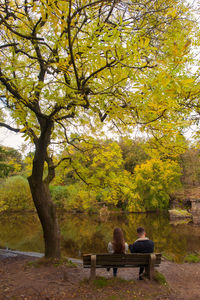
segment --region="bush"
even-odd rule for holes
[[[52,199],[58,208],[64,208],[64,204],[65,200],[69,197],[69,194],[67,186],[50,186],[50,191],[52,198]]]
[[[0,188],[0,211],[11,210],[26,210],[24,209],[32,210],[34,207],[30,190],[28,182],[24,177],[20,176],[15,176],[7,178],[5,181],[4,180]]]
[[[170,199],[169,194],[173,192],[176,188],[180,186],[180,176],[181,174],[179,164],[171,160],[162,161],[159,159],[152,159],[141,165],[137,165],[134,170],[135,192],[134,200],[138,202],[139,206],[144,208],[146,211],[151,210],[160,209],[164,209],[168,208]]]
[[[199,263],[200,261],[200,255],[196,254],[191,254],[187,255],[184,259],[184,262],[193,263]]]
[[[68,196],[69,197],[65,198],[64,204],[64,208],[67,210],[89,211],[93,210],[95,206],[97,201],[96,198],[96,193],[93,191],[88,189],[81,183],[77,183],[75,184],[66,186],[66,188],[68,192]]]
[[[165,276],[161,273],[156,270],[154,275],[153,279],[160,284],[165,285],[167,284]]]

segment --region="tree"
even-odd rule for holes
[[[181,169],[177,162],[170,160],[162,161],[159,159],[150,159],[146,163],[136,166],[134,171],[135,189],[135,193],[134,200],[141,203],[140,207],[143,207],[145,210],[164,209],[168,208],[170,196],[168,195],[172,192],[178,187],[180,187],[180,181]]]
[[[12,174],[21,170],[22,164],[22,158],[20,153],[16,150],[12,148],[8,147],[4,147],[0,145],[0,178],[2,177],[6,177],[10,175],[12,172]]]
[[[13,127],[4,121],[0,125],[16,132],[20,132],[35,145],[32,172],[28,179],[34,203],[43,229],[45,245],[45,257],[60,257],[60,236],[55,207],[51,200],[49,189],[49,184],[55,176],[55,169],[61,162],[54,163],[53,158],[53,145],[62,145],[63,148],[70,144],[77,148],[78,143],[87,132],[92,134],[106,122],[107,128],[119,131],[132,130],[135,124],[143,125],[152,123],[162,118],[170,105],[162,103],[166,95],[158,89],[165,83],[167,73],[172,77],[180,67],[175,58],[180,54],[176,52],[181,50],[185,58],[188,46],[187,39],[187,33],[191,28],[186,18],[187,10],[180,2],[174,0],[132,1],[101,0],[97,1],[85,0],[76,1],[34,0],[6,0],[0,2],[0,22],[1,26],[0,65],[1,100],[4,109],[8,109],[11,117],[15,120],[17,127]],[[154,73],[163,80],[153,89]],[[44,167],[46,163],[48,167],[48,174],[44,178]],[[64,159],[72,160],[69,156]]]
[[[132,173],[133,173],[135,166],[144,162],[149,158],[147,154],[144,149],[145,145],[145,140],[139,139],[122,139],[119,141],[119,145],[122,150],[124,162],[125,171],[126,170]]]

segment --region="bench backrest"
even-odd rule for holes
[[[150,254],[148,253],[142,254],[144,253],[124,254],[111,254],[105,253],[107,254],[84,254],[83,257],[83,265],[86,269],[87,267],[91,267],[91,257],[92,255],[96,255],[96,267],[117,266],[130,266],[147,265],[149,264]],[[155,261],[155,265],[159,265],[161,262],[161,254],[159,253],[154,253],[156,257]]]

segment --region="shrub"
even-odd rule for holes
[[[189,254],[184,258],[184,262],[193,263],[199,263],[200,261],[200,255],[196,254]]]
[[[67,186],[50,186],[50,191],[52,198],[52,199],[58,208],[62,208],[64,207],[64,203],[65,201],[69,196],[69,194]]]
[[[165,276],[161,273],[156,270],[154,274],[154,275],[153,279],[160,284],[165,285],[167,284]]]
[[[26,210],[24,209],[32,210],[34,207],[30,190],[28,182],[24,177],[20,176],[14,176],[8,178],[4,181],[3,182],[0,188],[0,209],[1,211],[8,210]]]
[[[138,203],[140,207],[142,207],[146,210],[164,209],[168,208],[170,199],[169,194],[175,190],[176,188],[180,186],[180,176],[181,174],[179,165],[175,162],[171,160],[162,161],[159,159],[152,159],[141,165],[137,165],[134,170],[135,192],[135,199]]]

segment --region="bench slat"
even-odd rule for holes
[[[111,264],[111,265],[116,264],[137,264],[135,263],[142,264],[148,264],[149,260],[149,254],[125,254],[127,255],[121,254],[97,254],[96,257],[96,265],[100,264],[104,265]],[[84,265],[89,265],[91,262],[91,255],[84,255],[83,257],[83,261]],[[158,264],[161,262],[161,254],[156,254],[156,259],[155,263]]]
[[[119,265],[121,266],[117,265],[111,265],[113,266],[109,265],[96,265],[96,268],[105,268],[109,267],[112,268],[116,266],[116,267],[125,268],[139,268],[139,267],[143,265],[141,264],[136,265],[130,264],[130,265],[126,264],[128,265]],[[84,268],[91,268],[91,265],[84,265]],[[156,264],[153,266],[158,267],[161,265],[159,263],[158,265]]]
[[[123,268],[128,268],[144,266],[147,273],[148,279],[152,279],[154,271],[154,267],[160,265],[161,261],[161,255],[160,253],[156,253],[150,254],[151,253],[144,254],[140,253],[128,254],[111,254],[108,253],[104,254],[84,254],[83,257],[83,267],[85,268],[89,268],[91,269],[90,276],[91,281],[95,278],[96,274],[96,268],[116,267]]]

